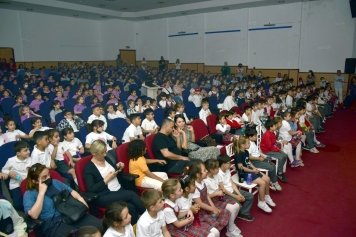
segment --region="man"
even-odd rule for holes
[[[119,53],[118,56],[116,60],[117,68],[117,69],[121,69],[123,66],[123,59],[122,61],[121,57]]]
[[[173,131],[174,123],[172,120],[166,118],[163,122],[161,128],[160,132],[156,134],[153,140],[152,148],[156,158],[159,159],[166,160],[167,164],[164,168],[164,171],[168,173],[181,174],[184,168],[190,165],[192,163],[188,157],[182,156],[181,150],[177,147],[180,147],[180,134],[177,130]],[[172,138],[171,134],[176,137],[176,141]]]
[[[166,67],[166,63],[163,56],[161,56],[161,60],[159,62],[159,70],[160,72],[164,71],[164,70]]]
[[[341,75],[341,71],[339,70],[338,69],[337,74],[334,78],[334,83],[335,93],[338,98],[335,105],[340,104],[343,102],[343,95],[342,91],[344,82],[344,76]]]

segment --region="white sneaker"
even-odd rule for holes
[[[234,224],[232,228],[233,230],[234,231],[235,231],[241,234],[241,230]]]
[[[265,201],[269,206],[273,207],[277,206],[276,205],[273,201],[269,195],[265,195]]]
[[[315,153],[319,153],[319,152],[315,147],[311,149],[310,148],[310,152]]]
[[[280,191],[282,190],[282,187],[278,184],[280,183],[276,182],[274,184],[273,182],[271,186],[273,186],[275,190]]]
[[[271,213],[272,211],[272,210],[266,203],[266,202],[259,201],[258,203],[258,207],[262,209],[264,211],[268,213]]]
[[[241,232],[239,232],[236,230],[235,230],[231,232],[227,230],[226,232],[226,236],[231,237],[243,237],[241,234]]]

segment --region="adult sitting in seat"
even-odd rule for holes
[[[105,143],[101,140],[95,140],[90,147],[90,151],[93,156],[90,163],[89,161],[84,169],[84,177],[88,191],[100,195],[95,201],[96,206],[105,207],[110,203],[118,201],[122,201],[127,203],[130,215],[132,216],[131,223],[134,224],[138,221],[138,214],[142,214],[146,211],[138,195],[134,192],[129,190],[125,190],[121,185],[119,181],[121,177],[124,164],[120,162],[116,164],[112,163],[112,161],[106,157],[107,147]]]
[[[186,125],[184,116],[181,114],[179,114],[175,116],[174,120],[176,128],[180,131],[179,135],[181,148],[184,149],[189,150],[188,157],[191,159],[196,159],[205,162],[206,160],[211,158],[216,159],[219,154],[220,156],[220,149],[217,148],[213,146],[205,147],[201,147],[193,142],[195,142],[195,136],[193,127],[189,125]],[[176,140],[176,137],[173,138]]]
[[[182,153],[179,147],[181,147],[181,140],[179,139],[174,140],[172,136],[179,138],[180,136],[179,132],[176,130],[173,131],[174,126],[174,122],[169,119],[164,119],[160,130],[155,136],[153,140],[152,148],[156,158],[159,159],[166,160],[167,164],[164,167],[164,171],[167,173],[177,174],[181,174],[184,168],[190,165],[191,161],[188,157],[182,156]]]
[[[30,167],[27,178],[26,188],[27,190],[24,194],[23,202],[25,213],[29,215],[33,219],[37,219],[39,218],[45,221],[44,225],[42,226],[43,236],[51,236],[64,237],[69,231],[82,226],[94,226],[100,230],[101,230],[101,221],[96,217],[89,215],[85,215],[73,225],[70,225],[63,222],[60,212],[57,211],[51,196],[58,193],[63,190],[68,190],[74,198],[81,202],[85,205],[88,206],[84,199],[74,190],[57,180],[52,180],[48,168],[44,165],[37,163]]]
[[[237,105],[235,101],[235,91],[233,89],[229,89],[226,94],[227,95],[223,103],[223,110],[225,110],[229,111],[232,107],[237,106]]]

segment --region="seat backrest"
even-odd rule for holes
[[[42,117],[46,119],[50,120],[50,114],[49,116],[51,109],[51,103],[52,102],[46,101],[40,104],[40,111],[39,111]]]
[[[217,120],[217,116],[214,114],[209,115],[207,118],[207,122],[210,135],[211,134],[215,134],[217,132],[216,128]]]
[[[90,155],[85,157],[84,157],[80,159],[76,162],[75,167],[75,171],[77,178],[79,188],[80,192],[86,192],[87,190],[87,189],[84,177],[84,170],[87,163],[91,161],[92,155]]]
[[[237,114],[239,114],[241,117],[243,114],[240,109],[236,106],[235,106],[230,109],[234,110]]]
[[[0,156],[1,154],[0,163],[0,168],[3,168],[8,159],[16,155],[15,151],[14,150],[14,144],[18,141],[14,141],[12,142],[11,142],[4,144],[0,147]]]
[[[16,124],[21,124],[21,117],[19,113],[19,110],[23,107],[21,106],[17,106],[12,108],[11,116],[14,120]]]
[[[91,96],[87,96],[85,99],[85,104],[87,108],[90,108],[91,106]]]
[[[195,118],[199,117],[199,113],[197,108],[193,102],[188,101],[188,102],[185,103],[185,108],[186,114],[188,117],[189,118]]]
[[[79,133],[80,139],[82,143],[85,146],[86,137],[89,133],[86,128],[85,125],[83,128],[82,126],[79,130]]]
[[[192,121],[191,124],[194,130],[196,140],[200,140],[204,137],[208,135],[209,135],[208,129],[207,128],[203,120],[199,119],[196,119]]]
[[[70,98],[64,101],[64,108],[67,110],[72,111],[70,112],[74,113],[74,107],[76,103],[76,99],[72,98]]]
[[[145,145],[147,149],[147,154],[149,159],[155,159],[155,156],[153,150],[153,141],[156,134],[152,134],[147,137],[146,138],[144,141]]]
[[[6,113],[10,114],[15,103],[15,99],[12,97],[8,97],[10,98],[4,98],[1,103],[2,109],[4,113]]]
[[[87,122],[89,117],[92,113],[92,109],[90,104],[88,108],[88,105],[87,108],[85,108],[82,112],[82,117],[85,122]]]
[[[212,96],[210,97],[209,98],[209,108],[212,109],[217,109],[218,101],[216,96]]]
[[[129,125],[129,124],[125,119],[121,118],[115,118],[117,119],[109,120],[110,134],[116,137],[118,141],[121,141],[124,133],[126,129]]]
[[[160,108],[159,108],[155,110],[154,111],[154,119],[157,125],[160,126],[161,126],[164,119],[165,118],[164,113],[164,109]]]
[[[244,112],[245,107],[250,105],[247,103],[243,103],[241,106],[241,108]]]
[[[124,173],[129,173],[129,160],[130,160],[127,154],[128,147],[130,143],[131,142],[126,142],[128,143],[121,144],[121,145],[117,147],[116,152],[116,157],[118,162],[120,162],[124,163]]]
[[[62,176],[57,172],[53,170],[49,170],[51,178],[59,181],[63,183],[65,183]],[[23,196],[26,191],[26,186],[27,178],[25,178],[21,183],[20,188],[22,196]]]
[[[64,119],[64,117],[63,113],[59,113],[55,115],[55,121],[57,125],[61,122],[60,121]]]

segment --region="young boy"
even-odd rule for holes
[[[79,159],[78,152],[80,155],[84,153],[84,148],[82,143],[79,139],[74,136],[74,132],[72,128],[65,128],[62,130],[62,134],[64,138],[63,143],[68,149],[69,152],[73,158],[73,159],[75,162],[79,160],[78,157]]]
[[[265,124],[265,128],[268,130],[262,135],[261,141],[260,148],[263,153],[264,154],[272,157],[276,159],[278,159],[277,176],[281,181],[285,182],[288,180],[287,179],[283,173],[283,168],[286,161],[288,157],[287,154],[282,151],[278,146],[276,139],[275,131],[277,130],[277,125],[275,121],[276,120],[267,120]],[[282,141],[283,144],[286,145],[288,144],[288,141]]]
[[[249,158],[253,165],[257,168],[265,169],[269,171],[268,176],[270,177],[271,183],[270,188],[275,191],[277,191],[275,190],[281,191],[282,189],[278,182],[277,183],[276,168],[274,164],[275,163],[270,162],[270,160],[266,155],[262,155],[259,151],[259,150],[255,142],[256,142],[257,138],[257,132],[255,129],[250,128],[246,129],[245,134],[249,139],[250,141],[250,145],[249,149],[247,149],[250,155]]]
[[[316,133],[320,133],[325,131],[320,125],[320,118],[315,114],[317,110],[314,105],[315,96],[311,95],[306,98],[306,113],[308,116],[309,121],[313,124],[314,128]]]
[[[254,127],[254,124],[252,120],[252,108],[250,106],[246,106],[244,109],[244,114],[242,116],[243,121],[248,124],[250,125],[248,126]]]
[[[131,141],[135,139],[139,139],[144,140],[144,135],[143,137],[142,131],[140,126],[141,122],[141,118],[140,118],[139,114],[135,113],[133,115],[132,113],[129,117],[131,124],[126,129],[122,137],[123,143],[126,143]]]
[[[105,131],[107,127],[107,123],[106,119],[102,114],[102,106],[100,105],[96,105],[92,107],[92,113],[94,113],[90,116],[89,117],[87,123],[90,124],[91,124],[92,121],[97,120],[102,120],[104,123],[104,131]]]
[[[189,95],[188,100],[189,101],[193,102],[196,107],[199,108],[201,106],[202,98],[201,93],[200,95],[200,90],[201,89],[197,88]]]
[[[61,113],[63,113],[64,117],[59,123],[56,128],[60,131],[61,131],[66,128],[72,128],[75,133],[78,138],[79,136],[79,131],[81,127],[85,126],[85,122],[79,117],[75,115],[73,116],[70,110],[65,110]]]
[[[167,118],[172,120],[173,122],[176,114],[176,110],[173,108],[169,108],[166,112]]]
[[[34,128],[34,129],[31,130],[29,134],[32,134],[37,131],[45,131],[51,129],[48,127],[44,126],[43,128],[42,123],[42,122],[41,118],[37,117],[33,117],[35,118],[32,118],[31,123]]]
[[[251,119],[254,124],[254,125],[258,126],[257,125],[261,124],[260,118],[260,114],[259,111],[261,103],[258,101],[256,101],[252,103],[252,106]]]
[[[209,109],[209,104],[208,100],[204,99],[202,102],[202,108],[199,113],[199,118],[204,121],[205,125],[207,125],[207,118],[211,113]]]
[[[285,104],[286,108],[292,108],[293,106],[293,90],[291,89],[290,88],[287,92],[286,101],[285,99]]]
[[[141,216],[137,223],[136,235],[139,237],[172,237],[168,230],[166,226],[165,217],[162,210],[164,209],[164,201],[162,198],[162,194],[158,191],[154,189],[148,189],[143,192],[141,196],[141,200],[143,204],[147,210]]]
[[[149,108],[144,111],[145,119],[143,120],[141,125],[142,131],[144,134],[148,134],[145,136],[148,136],[152,134],[156,134],[159,130],[159,125],[158,127],[156,123],[154,120],[154,114],[153,110]]]
[[[34,164],[39,163],[44,165],[49,169],[56,169],[56,164],[55,166],[54,160],[52,160],[50,152],[48,150],[49,141],[47,133],[44,131],[37,131],[34,133],[33,140],[35,141],[36,145],[35,145],[31,155],[33,165]]]
[[[14,149],[16,156],[9,158],[6,163],[2,169],[2,173],[10,176],[9,187],[10,193],[13,200],[13,205],[15,209],[23,211],[23,201],[20,188],[21,183],[27,176],[28,170],[32,164],[32,160],[30,156],[29,158],[30,152],[28,143],[23,141],[19,141],[14,144]]]
[[[217,158],[219,165],[219,171],[217,175],[219,182],[219,186],[225,195],[225,197],[239,204],[240,206],[240,211],[238,215],[238,219],[239,218],[246,221],[254,221],[254,217],[250,216],[250,210],[254,200],[254,196],[250,193],[242,190],[239,190],[234,182],[232,181],[230,169],[231,165],[231,160],[229,156],[225,154],[220,154]],[[243,201],[243,205],[241,204]]]
[[[40,110],[40,103],[41,105],[44,101],[41,98],[41,94],[37,92],[34,94],[34,98],[36,98],[30,103],[29,107],[35,110],[33,111],[36,112]]]

